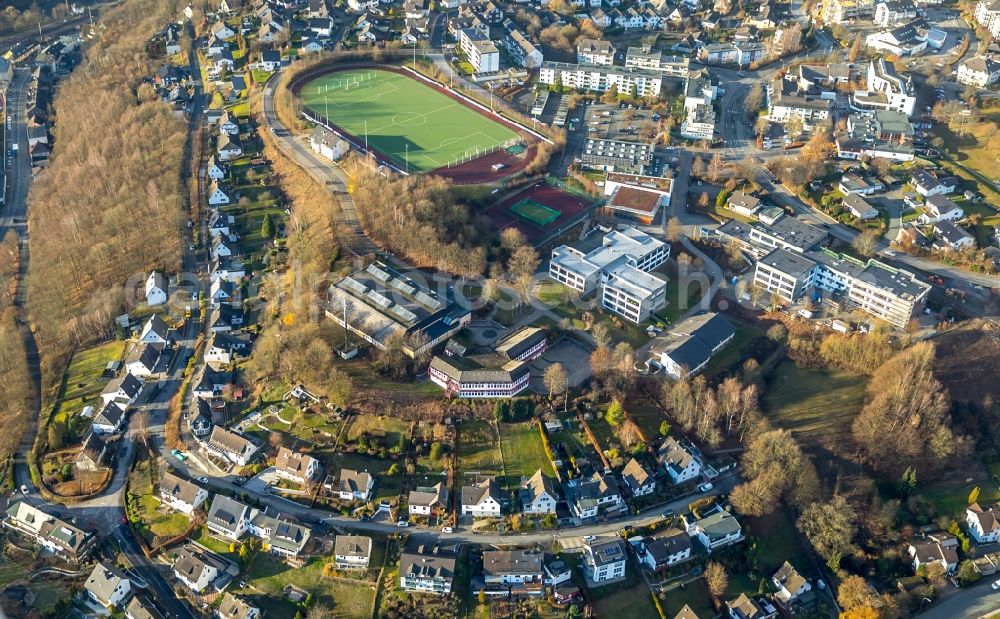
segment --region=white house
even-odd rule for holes
[[[431,487],[424,488],[420,487],[410,491],[408,498],[408,510],[410,515],[429,516],[437,510],[446,509],[448,493],[447,487],[444,482],[441,482]]]
[[[956,81],[962,84],[976,87],[985,88],[993,85],[1000,81],[1000,63],[991,58],[985,57],[973,57],[961,63],[957,71],[956,77]]]
[[[98,434],[115,434],[121,431],[124,426],[126,418],[126,412],[123,406],[116,402],[106,402],[95,416],[92,422],[92,431]]]
[[[217,455],[239,466],[244,466],[250,462],[259,450],[258,446],[249,439],[239,434],[218,426],[214,426],[208,444],[208,449]]]
[[[622,479],[631,492],[633,497],[644,496],[651,494],[655,491],[656,485],[656,481],[652,474],[640,463],[635,458],[631,458],[622,470]]]
[[[696,479],[701,473],[701,463],[690,450],[682,446],[672,437],[668,437],[657,451],[657,460],[665,470],[674,484],[681,484]]]
[[[723,508],[719,507],[711,513],[697,519],[686,515],[682,516],[681,520],[689,536],[698,540],[708,553],[740,542],[744,540],[740,524],[734,516]]]
[[[160,478],[160,496],[162,503],[171,509],[190,515],[207,500],[208,496],[207,490],[190,481],[181,478],[171,472],[167,472]]]
[[[151,306],[156,306],[164,304],[167,300],[167,280],[160,272],[152,271],[145,282],[145,287],[146,303]]]
[[[798,572],[787,560],[771,578],[772,584],[776,591],[774,595],[778,602],[784,605],[789,604],[812,589],[811,584],[803,577]]]
[[[120,378],[113,379],[108,382],[101,394],[102,402],[105,404],[113,402],[118,403],[120,407],[124,408],[134,403],[142,391],[143,385],[143,380],[131,374],[126,374]]]
[[[126,371],[130,374],[137,377],[144,378],[148,377],[153,374],[162,350],[162,345],[158,344],[138,344],[134,346],[125,360]]]
[[[283,446],[281,446],[275,458],[275,471],[278,476],[301,484],[305,484],[315,479],[320,473],[322,468],[318,460],[309,455],[295,452]]]
[[[250,604],[245,600],[232,594],[228,591],[224,593],[221,604],[215,609],[214,616],[217,619],[256,619],[262,615],[260,609]]]
[[[964,210],[953,201],[945,196],[939,194],[935,194],[928,197],[925,201],[923,211],[918,220],[924,224],[931,224],[946,221],[958,221],[964,217]]]
[[[970,536],[979,544],[994,543],[1000,541],[1000,506],[994,506],[984,509],[976,502],[966,508],[966,522]]]
[[[187,546],[182,546],[178,551],[173,566],[174,576],[187,587],[196,593],[202,592],[226,570],[228,564],[224,560],[208,552],[204,552]]]
[[[477,484],[461,487],[461,515],[470,515],[476,517],[499,517],[501,513],[502,498],[499,485],[495,478],[490,478]]]
[[[639,561],[653,571],[660,570],[690,559],[692,555],[692,547],[691,538],[683,531],[676,529],[671,529],[653,538],[644,538],[637,546],[637,556]]]
[[[520,489],[519,496],[522,512],[526,514],[552,514],[556,513],[557,494],[552,480],[543,473],[539,468],[526,484]]]
[[[938,250],[951,251],[957,251],[962,249],[975,247],[975,238],[962,228],[950,221],[945,220],[937,222],[933,225],[934,235],[933,247]]]
[[[342,468],[338,475],[334,489],[340,499],[345,500],[349,500],[370,501],[375,480],[367,471],[358,471],[346,468]]]
[[[131,580],[113,565],[99,560],[88,578],[84,587],[89,598],[94,602],[105,608],[112,607],[119,609],[131,593]]]
[[[218,158],[222,161],[229,161],[242,156],[243,150],[239,139],[237,135],[231,135],[225,134],[219,137],[217,148],[217,152]]]
[[[369,565],[372,548],[372,539],[366,536],[346,535],[338,535],[335,540],[334,551],[336,565],[342,569],[366,569]]]
[[[212,206],[227,205],[231,203],[231,199],[228,193],[224,188],[219,181],[213,181],[208,190],[208,204]]]
[[[853,193],[845,195],[841,205],[848,210],[854,216],[861,220],[868,220],[878,217],[878,210],[871,205],[868,201],[858,194]]]
[[[217,38],[222,40],[227,41],[235,37],[236,33],[232,29],[228,27],[224,21],[219,21],[214,24],[211,29],[211,33]]]
[[[169,328],[159,314],[153,314],[144,325],[140,333],[139,342],[142,344],[155,344],[166,345],[168,342],[168,336]]]
[[[583,548],[584,561],[583,569],[588,581],[597,584],[622,578],[625,574],[627,555],[624,542],[620,539],[599,539],[585,542]]]
[[[958,562],[958,539],[952,534],[939,531],[910,539],[907,551],[912,561],[913,570],[917,571],[920,567],[936,564],[940,566],[947,572],[952,573],[956,569]]]
[[[911,173],[911,182],[916,190],[921,196],[928,197],[935,195],[946,195],[955,192],[958,184],[958,177],[950,176],[941,176],[931,170],[923,168],[918,168]]]
[[[350,144],[332,132],[321,126],[317,126],[310,135],[310,145],[313,151],[332,161],[337,161],[344,157],[350,150]]]
[[[251,511],[250,507],[224,495],[216,494],[208,511],[206,524],[213,533],[230,540],[238,540],[248,532]]]
[[[221,135],[227,135],[232,136],[240,134],[240,126],[234,115],[230,114],[227,110],[220,116],[218,128]]]
[[[544,591],[544,577],[542,565],[542,552],[532,549],[512,549],[508,550],[488,550],[483,552],[483,564],[482,575],[487,595],[542,595]]]

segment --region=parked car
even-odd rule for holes
[[[208,483],[208,478],[204,476],[200,476],[195,479],[200,483]]]
[[[409,522],[406,520],[400,520],[396,523],[398,528],[400,527],[404,528],[409,526]]]
[[[674,510],[670,509],[669,509],[665,511],[660,515],[664,518],[670,518],[674,516],[675,514]]]
[[[1000,580],[997,580],[991,585],[993,590],[1000,590]]]
[[[713,489],[714,485],[710,482],[706,482],[708,483],[703,484],[698,487],[698,491],[701,492],[707,492]]]
[[[453,528],[449,526],[446,526],[442,528],[442,533],[446,533],[446,534],[454,532]]]

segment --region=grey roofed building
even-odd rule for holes
[[[228,454],[230,454],[238,460],[246,461],[258,450],[258,446],[249,439],[241,435],[220,426],[214,426],[211,435],[209,442],[209,447],[214,449],[221,450]]]
[[[443,508],[446,507],[448,492],[447,486],[443,481],[429,488],[419,488],[409,491],[408,502],[410,513],[414,513],[414,507],[430,509],[437,507]]]
[[[140,595],[135,595],[126,607],[125,614],[127,619],[164,619],[164,616],[148,597]]]
[[[622,470],[622,477],[628,487],[634,492],[650,483],[656,483],[653,477],[650,473],[637,459],[632,457]]]
[[[346,557],[350,559],[363,559],[366,565],[371,555],[372,547],[372,538],[367,536],[349,535],[337,535],[335,541],[334,552],[335,557]]]
[[[676,377],[686,376],[701,370],[715,354],[735,336],[735,328],[732,323],[719,313],[711,312],[690,317],[673,325],[668,332],[657,337],[650,348],[650,356],[657,356],[668,373]]]
[[[115,566],[104,561],[99,561],[85,583],[84,588],[93,599],[104,606],[112,604],[116,595],[116,590],[120,589],[124,581],[128,580],[125,574],[119,570]]]
[[[70,560],[78,561],[85,558],[94,549],[96,538],[92,533],[84,531],[67,522],[23,501],[18,501],[8,507],[3,525],[33,538],[45,547]]]
[[[162,344],[148,344],[146,345],[138,345],[133,347],[125,361],[127,367],[132,364],[139,362],[148,373],[152,373],[160,356],[162,349]]]
[[[946,220],[934,223],[934,230],[938,238],[946,243],[949,248],[956,248],[967,243],[974,244],[974,238],[963,229],[952,222]]]
[[[700,464],[690,451],[682,446],[678,441],[669,435],[657,451],[657,459],[666,469],[672,469],[678,473],[684,471],[690,464],[695,463]]]
[[[450,591],[452,582],[455,576],[456,560],[455,554],[440,546],[428,547],[421,545],[412,550],[404,552],[400,555],[400,562],[399,573],[402,585],[406,588],[439,592]],[[435,586],[406,586],[410,583],[439,583]]]
[[[138,396],[144,383],[137,377],[131,374],[126,374],[123,376],[109,381],[102,392],[102,394],[111,394],[116,392],[120,389],[125,396],[131,400]]]
[[[216,616],[220,619],[248,619],[259,615],[259,609],[253,606],[243,599],[234,595],[228,591],[224,593],[222,601],[216,611]]]
[[[670,556],[679,554],[692,549],[691,538],[685,532],[678,529],[672,529],[664,532],[653,539],[644,543],[645,548],[652,556],[654,565],[660,566],[665,563]]]
[[[97,433],[91,432],[83,442],[81,450],[77,456],[76,461],[78,467],[91,470],[103,466],[103,462],[106,450],[106,443]]]
[[[495,351],[508,359],[514,360],[519,359],[525,354],[538,345],[547,339],[546,332],[542,329],[530,327],[515,330],[493,345]]]
[[[119,404],[112,401],[104,404],[93,420],[92,425],[97,426],[106,426],[115,429],[119,427],[125,415],[125,409]]]
[[[595,569],[606,565],[610,565],[622,561],[627,557],[624,542],[620,539],[613,539],[605,541],[598,541],[589,545],[590,552],[587,555],[592,558]]]
[[[221,575],[227,568],[227,563],[221,558],[210,552],[205,552],[184,546],[177,551],[177,555],[173,565],[174,572],[181,575],[190,583],[198,583],[206,570],[214,569]]]
[[[462,358],[436,356],[431,360],[430,369],[440,372],[458,383],[500,383],[504,384],[513,383],[531,371],[529,365],[521,361],[507,359],[499,355],[476,355]]]
[[[751,212],[757,210],[761,204],[761,200],[755,196],[746,193],[742,191],[734,191],[728,199],[728,207],[735,210],[738,209]]]
[[[553,480],[549,477],[539,468],[528,481],[520,491],[521,499],[522,504],[529,504],[534,502],[538,498],[546,494],[555,501],[559,498]]]
[[[353,494],[362,494],[367,495],[368,489],[372,479],[370,475],[367,471],[357,471],[352,469],[342,468],[338,475],[336,489],[339,492],[349,492]]]
[[[208,511],[207,524],[213,529],[218,528],[238,537],[245,531],[244,525],[249,519],[250,507],[225,495],[216,494]]]
[[[537,575],[540,580],[542,573],[542,563],[543,553],[535,550],[527,549],[515,549],[513,550],[489,550],[483,552],[483,573],[488,576],[517,575]]]
[[[291,522],[280,517],[274,518],[261,514],[252,519],[251,524],[265,530],[269,530],[270,535],[265,538],[272,551],[281,554],[296,556],[303,550],[311,537],[312,531],[307,527]],[[261,519],[267,519],[267,523],[261,523]]]
[[[477,505],[487,496],[493,498],[498,504],[502,504],[502,493],[498,482],[494,476],[477,484],[471,485],[464,485],[461,489],[461,505]]]
[[[160,480],[160,491],[161,495],[168,495],[176,500],[189,505],[194,505],[197,499],[198,495],[203,489],[196,484],[190,481],[179,477],[173,473],[168,471],[163,474]]]
[[[800,277],[804,276],[812,270],[815,265],[814,261],[797,252],[779,248],[771,252],[764,257],[760,259],[760,263],[765,264],[776,269],[785,274],[796,277]]]

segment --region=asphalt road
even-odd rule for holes
[[[995,576],[982,581],[973,587],[964,589],[936,605],[932,606],[925,612],[918,614],[924,619],[977,619],[985,617],[991,613],[1000,609],[1000,592],[993,590],[990,584],[995,581]]]

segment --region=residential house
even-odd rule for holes
[[[551,555],[546,555],[543,561],[544,583],[548,586],[555,588],[564,583],[569,582],[572,578],[572,568],[564,561]]]
[[[787,607],[793,603],[807,592],[812,589],[811,583],[799,574],[799,572],[786,560],[776,573],[771,577],[771,582],[775,590],[774,597],[780,604]]]
[[[152,271],[145,282],[145,292],[147,305],[156,306],[164,304],[167,300],[167,280],[160,272]]]
[[[303,485],[315,479],[320,473],[322,469],[319,460],[309,455],[293,451],[283,446],[281,446],[275,458],[275,471],[278,476]]]
[[[842,206],[850,212],[855,217],[861,220],[869,220],[878,217],[879,211],[860,195],[854,193],[846,194],[842,202]]]
[[[519,491],[519,498],[522,512],[526,514],[556,514],[557,495],[553,481],[543,473],[539,468]]]
[[[372,491],[374,484],[374,478],[366,471],[358,471],[346,468],[342,468],[339,472],[334,490],[341,500],[352,500],[369,501],[372,495]]]
[[[222,279],[219,279],[211,283],[210,289],[209,300],[211,308],[217,308],[224,304],[232,303],[237,300],[238,288],[233,282]],[[226,243],[232,243],[232,237],[225,235],[218,235],[213,238],[213,243],[212,248],[216,258],[231,256],[232,251]],[[222,240],[217,246],[215,242],[216,239]]]
[[[205,362],[211,364],[231,364],[237,356],[245,356],[250,346],[249,337],[242,334],[234,334],[230,332],[220,332],[211,334],[205,350]]]
[[[265,548],[273,555],[284,557],[298,557],[303,552],[313,532],[309,528],[290,521],[280,515],[274,517],[267,515],[266,511],[256,510],[251,511],[247,529],[250,534],[261,539]]]
[[[232,372],[222,371],[216,370],[210,367],[205,367],[197,384],[193,387],[192,392],[195,397],[205,399],[211,399],[222,395],[226,389],[234,385],[234,377]]]
[[[367,536],[347,535],[337,535],[335,540],[334,549],[335,561],[338,568],[343,569],[366,569],[369,565],[372,549],[372,538]]]
[[[729,619],[775,619],[778,615],[778,609],[769,602],[767,598],[763,596],[759,596],[752,598],[742,592],[736,599],[726,602],[726,607]]]
[[[162,503],[171,509],[190,515],[206,501],[209,495],[206,489],[190,481],[183,479],[168,471],[162,475],[159,485],[159,495]]]
[[[912,560],[913,569],[917,571],[923,566],[936,564],[949,573],[953,573],[958,565],[958,553],[959,543],[957,538],[949,533],[939,531],[922,535],[910,539],[907,551]]]
[[[126,607],[125,612],[126,619],[165,619],[165,617],[148,597],[142,595],[138,595],[133,597]]]
[[[838,190],[845,195],[855,194],[860,195],[870,195],[878,192],[884,190],[884,185],[876,179],[868,177],[863,177],[853,173],[842,175],[842,177],[838,185]]]
[[[701,473],[701,463],[691,450],[683,446],[673,436],[668,436],[657,451],[657,460],[667,473],[674,484],[682,484],[697,479]]]
[[[331,131],[318,124],[310,136],[310,144],[313,151],[332,161],[338,161],[346,155],[350,150],[350,144]]]
[[[157,344],[164,345],[168,344],[168,340],[169,328],[160,315],[161,314],[153,314],[144,325],[140,333],[139,342],[142,344]]]
[[[143,386],[143,380],[131,374],[126,373],[124,376],[110,380],[102,391],[101,397],[104,404],[113,402],[118,403],[121,409],[133,404],[141,393]]]
[[[229,236],[231,232],[231,227],[235,225],[235,220],[234,216],[221,213],[217,210],[213,210],[209,218],[209,231],[212,236],[223,235]]]
[[[588,478],[565,484],[567,501],[574,516],[581,519],[595,518],[602,510],[614,510],[624,506],[624,502],[619,492],[616,480],[612,475],[604,475],[601,471],[596,471]]]
[[[333,20],[329,17],[314,17],[309,20],[306,27],[308,32],[312,33],[315,37],[322,38],[329,38],[331,34],[334,25]]]
[[[682,520],[689,536],[698,540],[709,553],[716,550],[738,543],[744,540],[741,526],[733,515],[720,506],[712,512],[699,518],[688,516],[682,516]]]
[[[969,534],[977,544],[988,544],[1000,541],[1000,505],[996,505],[984,509],[977,503],[973,503],[966,508],[966,522]]]
[[[739,190],[732,193],[729,197],[726,204],[727,207],[737,213],[749,217],[753,217],[763,207],[763,202],[757,197]]]
[[[982,88],[990,87],[1000,81],[1000,62],[991,57],[977,56],[963,61],[959,66],[956,78],[956,82],[966,85]]]
[[[974,237],[951,221],[945,220],[933,223],[934,236],[933,247],[940,251],[958,251],[967,248],[974,248],[976,243]]]
[[[964,210],[950,199],[943,195],[937,194],[933,194],[926,198],[925,203],[918,221],[923,224],[931,224],[946,221],[958,221],[964,217]]]
[[[228,111],[224,111],[220,117],[218,124],[218,128],[220,135],[227,135],[232,136],[240,134],[240,126],[237,118]]]
[[[96,536],[56,517],[24,501],[18,501],[11,504],[7,509],[2,525],[8,529],[39,545],[46,551],[70,562],[79,563],[85,560],[96,547]]]
[[[213,333],[226,332],[239,328],[243,324],[244,318],[244,314],[242,308],[238,304],[230,303],[223,303],[218,305],[211,314],[211,318],[209,324],[209,331]]]
[[[228,237],[222,235],[213,236],[210,252],[212,259],[226,258],[230,258],[239,250],[232,236]],[[212,299],[217,302],[222,299]]]
[[[432,487],[419,487],[410,491],[408,499],[408,509],[411,516],[417,515],[428,516],[440,510],[447,510],[448,491],[447,486],[444,482],[440,482]]]
[[[223,185],[218,181],[213,181],[209,186],[207,194],[208,196],[207,201],[210,206],[214,206],[227,205],[231,203],[230,195]]]
[[[223,257],[212,258],[210,265],[210,281],[224,280],[236,283],[240,282],[246,275],[242,261]]]
[[[206,524],[210,531],[227,539],[237,541],[248,532],[251,511],[250,507],[224,495],[216,494],[208,511]]]
[[[401,588],[407,591],[447,595],[451,593],[456,567],[456,554],[450,550],[440,546],[429,547],[421,545],[411,550],[404,551],[400,556],[399,575]]]
[[[463,486],[461,490],[461,514],[477,517],[499,517],[501,513],[502,501],[502,496],[499,484],[495,478],[491,477],[476,484]]]
[[[129,578],[112,564],[102,560],[97,563],[84,585],[85,590],[89,599],[105,608],[120,608],[132,591],[131,582]]]
[[[104,461],[107,446],[104,440],[95,432],[91,432],[83,442],[80,450],[75,460],[76,467],[83,470],[95,470],[104,467]]]
[[[265,72],[274,72],[280,70],[281,66],[281,56],[278,50],[261,50],[260,60],[257,64],[258,69]]]
[[[624,578],[627,560],[627,555],[624,542],[620,539],[605,539],[585,541],[583,548],[583,570],[589,584],[597,585],[607,582]]]
[[[243,153],[242,146],[238,135],[232,135],[224,134],[219,137],[217,145],[217,155],[220,161],[229,161],[240,157]]]
[[[911,182],[917,192],[922,196],[927,197],[937,195],[947,195],[955,192],[959,182],[958,178],[954,176],[942,176],[932,170],[925,168],[917,168],[911,174]]]
[[[240,434],[219,426],[214,426],[208,444],[208,449],[215,454],[239,466],[244,466],[250,462],[258,452],[259,448],[254,442]]]
[[[222,602],[214,612],[215,619],[256,619],[262,615],[260,609],[250,604],[245,600],[227,591],[223,595]]]
[[[602,40],[586,39],[580,39],[577,43],[577,63],[582,65],[605,66],[615,65],[615,55],[616,51],[612,43],[608,41]]]
[[[162,345],[156,344],[138,344],[133,346],[129,354],[125,360],[125,366],[128,373],[136,377],[145,378],[153,374],[157,363],[160,357],[162,349]]]
[[[622,470],[621,476],[624,483],[631,493],[633,497],[645,496],[654,493],[656,486],[656,481],[652,474],[637,460],[633,456]]]
[[[220,20],[213,25],[211,29],[211,34],[218,39],[223,41],[227,41],[235,37],[236,33],[232,29],[227,26],[225,22]]]
[[[483,577],[486,595],[542,595],[544,591],[544,579],[542,565],[543,554],[538,550],[521,549],[513,550],[488,550],[483,552]]]
[[[692,555],[692,544],[691,539],[685,532],[678,529],[670,529],[651,538],[644,538],[637,546],[637,559],[651,570],[656,571],[663,569],[690,559]]]
[[[173,566],[174,576],[187,587],[196,593],[202,593],[225,572],[228,565],[223,559],[210,552],[200,550],[193,547],[183,546],[178,550]]]
[[[681,609],[674,617],[673,619],[701,619],[697,613],[687,604],[685,604]]]
[[[124,426],[126,418],[126,413],[125,408],[122,404],[112,401],[104,404],[93,419],[91,428],[93,432],[100,434],[116,434],[122,430]]]

